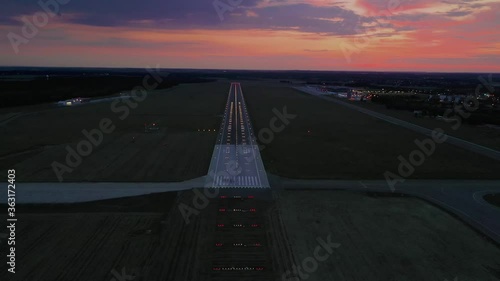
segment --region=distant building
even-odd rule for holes
[[[69,100],[59,101],[57,104],[60,106],[71,106],[78,105],[85,101],[87,99],[78,98],[74,98]]]
[[[150,123],[145,123],[145,133],[151,133],[158,132],[160,128],[159,124],[157,122],[154,122]]]

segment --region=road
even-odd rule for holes
[[[224,117],[220,128],[210,165],[205,187],[216,188],[269,188],[269,184],[253,129],[250,120],[240,83],[235,82],[230,85],[228,97],[225,109]]]
[[[20,204],[69,203],[75,203],[126,197],[165,192],[174,192],[202,187],[205,181],[205,177],[201,177],[181,182],[150,182],[146,183],[132,182],[16,182],[16,203]],[[7,202],[7,192],[0,192],[0,202]]]

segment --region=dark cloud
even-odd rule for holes
[[[446,16],[453,17],[460,17],[469,15],[473,13],[473,11],[457,10],[453,11],[451,11],[446,13]]]
[[[336,6],[326,7],[319,7],[306,4],[296,4],[292,5],[286,5],[247,9],[239,9],[235,10],[238,14],[230,17],[221,24],[221,28],[243,27],[248,28],[276,29],[283,30],[295,30],[305,32],[328,34],[343,35],[357,34],[363,29],[361,25],[364,23],[370,23],[375,21],[373,19],[360,16],[351,11]],[[246,12],[252,12],[252,15],[257,15],[257,17],[253,16],[247,16]]]
[[[131,1],[121,0],[85,0],[70,0],[68,4],[61,5],[59,11],[62,15],[73,14],[78,16],[69,17],[68,21],[79,24],[97,26],[133,26],[146,23],[156,28],[171,29],[195,28],[216,29],[258,28],[276,30],[295,30],[325,34],[346,35],[359,33],[362,29],[362,23],[373,22],[373,18],[361,17],[353,12],[336,6],[324,7],[319,7],[306,4],[296,4],[262,7],[256,6],[261,0],[243,0],[239,1],[217,0],[221,3],[239,3],[239,5],[225,12],[223,21],[221,21],[212,0],[135,0]],[[21,15],[32,14],[38,11],[43,11],[36,1],[30,0],[8,1],[0,12],[0,22],[7,24],[14,24],[13,19]],[[258,17],[248,15],[250,11]]]
[[[191,0],[187,1],[177,0],[109,0],[104,1],[96,0],[69,0],[68,3],[59,7],[60,13],[65,14],[77,14],[80,16],[72,20],[73,22],[90,25],[103,26],[119,26],[126,25],[129,21],[146,20],[158,21],[166,19],[175,19],[180,22],[189,22],[193,24],[217,23],[219,19],[211,1],[199,0]],[[25,14],[32,14],[39,11],[43,11],[42,7],[38,5],[38,1],[28,0],[20,0],[16,1],[9,1],[8,5],[2,5],[2,9],[0,12],[0,20],[4,20]],[[249,3],[256,3],[255,0],[243,0]]]

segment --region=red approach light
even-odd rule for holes
[[[216,243],[215,246],[217,247],[221,247],[224,245],[221,243]]]
[[[250,211],[251,212],[256,212],[256,209],[255,208],[251,208]]]
[[[224,224],[217,224],[217,227],[224,227]]]
[[[251,227],[259,227],[259,224],[251,224]]]
[[[219,212],[224,212],[227,210],[225,208],[221,208],[220,207]]]
[[[223,199],[227,198],[227,196],[220,196],[221,199]]]
[[[255,246],[260,247],[261,245],[261,243],[255,243]]]
[[[264,269],[264,267],[256,267],[255,269],[258,271],[263,271]]]
[[[213,267],[213,270],[215,271],[219,271],[222,269],[219,267]]]
[[[248,197],[249,199],[253,199],[255,197],[253,195],[249,195]]]

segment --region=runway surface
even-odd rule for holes
[[[251,123],[244,98],[240,83],[231,83],[230,87],[223,120],[220,129],[210,165],[209,172],[206,179],[205,187],[222,188],[269,188],[269,184]]]

